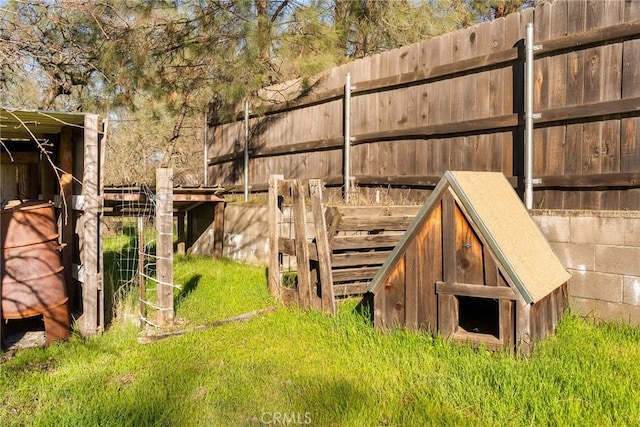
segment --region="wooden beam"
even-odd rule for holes
[[[436,282],[436,294],[452,294],[458,296],[464,296],[480,298],[489,298],[498,299],[517,300],[518,298],[510,287],[477,285],[471,284],[458,283]]]
[[[254,150],[251,154],[253,158],[266,157],[291,154],[296,154],[308,152],[316,152],[330,150],[341,149],[344,143],[343,138],[326,138],[328,139],[317,140],[273,147],[265,147]]]
[[[355,217],[343,216],[339,227],[339,231],[357,231],[361,230],[392,231],[405,231],[414,219],[416,215],[395,215],[393,216],[367,216]]]
[[[280,183],[283,179],[283,175],[271,175],[269,178],[268,218],[269,224],[269,249],[270,247],[268,274],[268,287],[270,295],[279,299],[281,298],[282,283],[280,269],[282,257],[280,253],[280,224],[282,220],[282,200],[280,196],[279,189]]]
[[[386,234],[374,234],[370,235],[348,236],[335,236],[330,247],[334,250],[364,249],[387,248],[392,248],[399,242],[402,237],[401,234],[390,235]]]
[[[543,176],[534,178],[534,190],[551,189],[555,188],[562,189],[569,189],[573,188],[578,189],[635,188],[640,187],[640,173],[634,172],[629,173],[612,173],[579,175],[565,175]]]
[[[536,58],[559,53],[564,51],[580,49],[586,49],[595,45],[616,42],[640,37],[640,20],[628,22],[617,25],[596,28],[585,32],[575,33],[565,36],[549,40],[542,41],[538,50],[534,51],[534,55]]]
[[[451,192],[448,190],[443,193],[442,200],[442,234],[443,276],[445,282],[454,283],[457,281],[456,263],[456,249],[455,208],[456,204]],[[457,300],[454,295],[446,294],[438,294],[437,298],[438,302],[438,331],[447,338],[456,332],[459,323],[458,314]]]
[[[315,243],[317,254],[319,268],[320,286],[322,307],[323,311],[331,314],[335,314],[335,306],[333,286],[331,251],[327,235],[327,231],[322,204],[322,181],[318,179],[313,179],[309,181],[309,186],[313,216],[315,232]]]
[[[157,321],[160,326],[167,327],[172,326],[174,321],[173,292],[173,204],[172,196],[173,182],[173,170],[169,168],[157,168],[156,173],[156,214],[157,250],[157,299],[158,307]]]
[[[378,265],[374,267],[346,268],[344,269],[333,269],[332,272],[334,284],[341,282],[352,281],[357,280],[359,281],[367,279],[369,280],[373,278],[376,274],[380,268]]]
[[[617,100],[586,104],[543,110],[539,112],[540,118],[535,120],[535,125],[558,122],[577,121],[577,122],[590,120],[596,118],[630,114],[635,116],[640,115],[640,97],[636,97]]]
[[[479,133],[489,131],[505,131],[508,129],[517,127],[521,121],[516,113],[502,116],[468,120],[448,123],[436,124],[405,129],[395,129],[383,131],[360,134],[353,136],[352,145],[356,145],[368,143],[392,140],[411,139],[419,139],[440,138],[447,135],[458,135]]]
[[[533,346],[531,322],[531,305],[526,303],[523,301],[516,301],[516,324],[515,333],[516,347],[517,351],[525,356],[530,356]]]
[[[349,252],[341,254],[333,254],[331,257],[331,262],[334,267],[347,267],[354,266],[377,265],[382,265],[391,254],[391,250],[387,250],[383,251],[355,252]]]
[[[85,200],[82,227],[79,235],[81,251],[80,259],[84,268],[83,303],[83,315],[79,323],[84,335],[94,335],[102,332],[104,327],[102,321],[104,317],[104,295],[102,287],[102,275],[99,269],[101,253],[100,231],[101,225],[101,214],[102,206],[99,191],[99,148],[98,115],[89,114],[84,117],[84,164],[82,194]]]
[[[298,287],[300,307],[306,310],[312,308],[313,300],[315,296],[311,284],[311,279],[309,267],[309,253],[306,236],[307,227],[305,201],[305,184],[300,180],[291,180],[292,198],[292,205],[294,225],[294,231],[296,251],[296,259],[298,279]]]

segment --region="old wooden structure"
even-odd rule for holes
[[[447,172],[437,186],[369,286],[373,299],[374,323],[379,328],[406,327],[412,329],[423,329],[465,342],[482,343],[491,348],[517,348],[525,354],[529,352],[531,343],[553,332],[566,304],[566,283],[570,276],[555,256],[544,237],[530,217],[510,184],[501,173],[483,172]]]
[[[101,225],[102,208],[103,125],[96,114],[0,109],[1,169],[1,184],[0,195],[2,199],[18,197],[26,201],[55,202],[55,212],[62,252],[63,275],[70,308],[80,330],[87,335],[99,333],[104,329],[104,298],[102,271]]]
[[[333,298],[362,295],[366,292],[370,282],[388,257],[419,210],[419,206],[374,206],[322,205],[322,182],[318,180],[284,180],[278,176],[272,176],[269,196],[270,206],[269,232],[271,247],[269,270],[269,287],[271,294],[290,303],[296,303],[305,308],[321,309],[328,312],[334,312]],[[295,274],[295,283],[288,287],[283,285],[283,276],[288,263],[291,274]]]
[[[188,252],[191,247],[198,246],[200,254],[210,254],[215,258],[222,257],[222,249],[224,225],[224,215],[225,199],[219,194],[225,190],[219,187],[209,186],[173,186],[172,191],[173,213],[177,220],[177,252],[182,254]],[[153,214],[149,210],[152,205],[150,199],[154,198],[155,188],[145,189],[139,186],[107,186],[104,190],[104,216],[145,217]],[[207,235],[210,229],[213,235]]]

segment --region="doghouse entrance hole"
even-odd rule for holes
[[[499,339],[499,301],[495,299],[458,296],[459,318],[459,327],[470,333],[489,334]]]

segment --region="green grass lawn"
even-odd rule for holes
[[[439,338],[406,331],[380,334],[355,310],[357,301],[344,301],[335,317],[283,307],[243,323],[235,323],[143,345],[137,343],[137,326],[116,323],[101,337],[85,340],[78,337],[45,349],[22,350],[0,367],[0,425],[104,426],[109,425],[216,426],[257,425],[444,425],[572,425],[585,426],[640,425],[640,329],[617,325],[597,325],[570,315],[564,317],[555,336],[538,345],[530,359],[451,344]],[[189,327],[274,305],[266,290],[266,277],[264,268],[195,258],[177,258],[175,265],[176,281],[186,286],[177,298],[176,316]]]

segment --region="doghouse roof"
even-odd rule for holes
[[[445,191],[450,191],[468,220],[474,224],[494,254],[504,274],[508,275],[516,290],[527,303],[534,303],[540,300],[567,281],[570,277],[553,252],[542,233],[533,221],[516,193],[502,173],[492,172],[455,172],[447,171],[425,203],[415,219],[369,286],[369,291],[375,293],[383,286],[394,267],[404,254],[416,234],[416,230],[424,224],[424,219],[432,210],[433,205],[440,202]]]
[[[34,137],[41,138],[45,135],[60,133],[63,126],[81,127],[84,125],[85,113],[75,113],[51,111],[23,110],[19,110],[4,108],[0,108],[0,136],[4,139],[23,139],[28,140]]]

